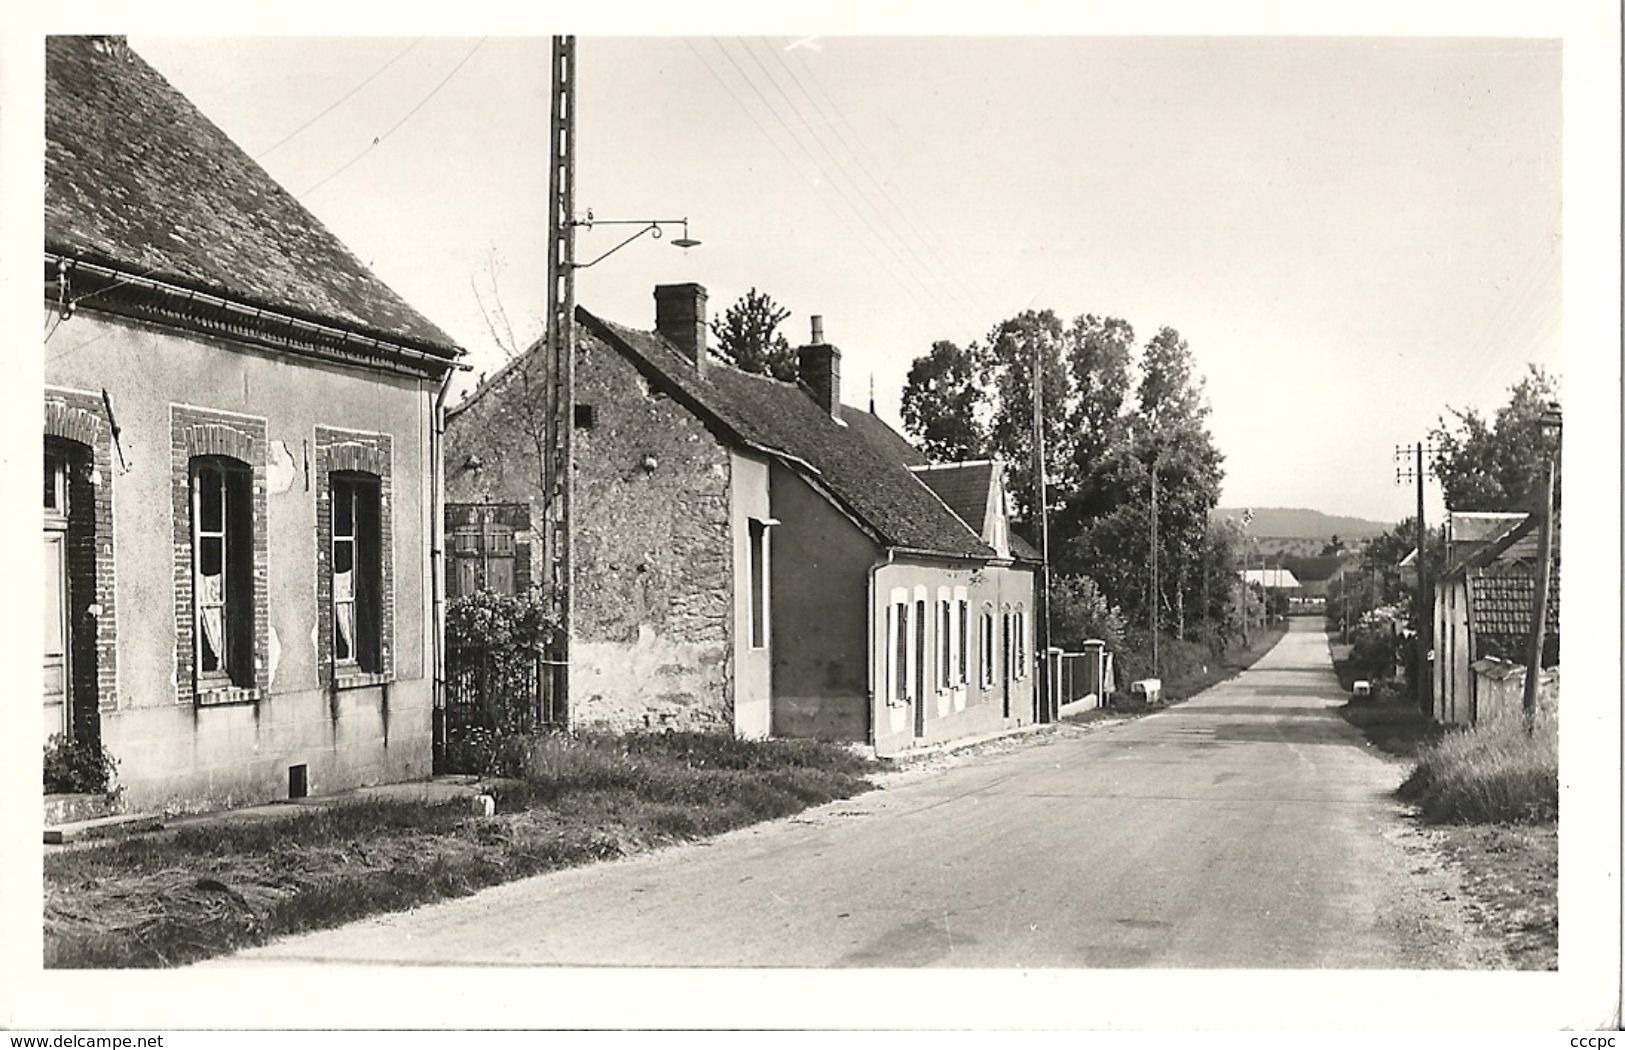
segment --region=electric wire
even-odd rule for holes
[[[488,38],[481,37],[443,78],[393,125],[370,142],[366,147],[344,164],[296,196],[302,197],[308,196],[338,177],[368,154],[412,118],[450,82],[472,58]]]
[[[712,38],[718,49],[762,105],[773,116],[785,133],[803,154],[808,162],[823,176],[825,181],[847,207],[868,229],[877,242],[901,265],[901,260],[875,228],[872,222],[862,210],[853,205],[845,190],[824,170],[805,145],[789,126],[782,113],[767,100],[757,85],[719,39]],[[915,287],[905,283],[899,278],[899,274],[906,274],[929,298],[930,292],[906,269],[900,270],[892,269],[893,276],[922,312],[929,316],[941,308],[940,304],[931,307],[922,301]]]
[[[359,92],[370,84],[412,50],[422,41],[422,37],[414,39],[367,77],[346,93],[273,144],[255,155],[253,159],[260,160],[284,145],[342,105]]]
[[[835,181],[830,172],[838,172],[873,213],[876,220],[904,251],[912,258],[915,269],[910,274],[936,300],[939,307],[945,307],[959,314],[962,322],[967,320],[962,305],[954,296],[946,294],[947,288],[891,222],[884,205],[877,204],[867,189],[853,177],[850,167],[842,165],[819,134],[814,120],[809,120],[784,89],[747,41],[741,41],[739,46],[752,61],[821,151],[830,164],[830,169],[824,169],[831,182]],[[876,232],[901,265],[908,266],[910,262],[900,257],[884,236]],[[920,274],[942,285],[941,289],[932,287]]]

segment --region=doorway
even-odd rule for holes
[[[44,740],[56,735],[68,737],[72,734],[67,571],[67,464],[63,456],[48,448],[44,457],[43,535],[44,606],[43,611],[43,672]]]

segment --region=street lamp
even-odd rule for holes
[[[589,268],[645,235],[651,235],[656,240],[663,236],[663,227],[669,225],[682,225],[682,235],[671,240],[671,245],[685,250],[699,246],[702,242],[690,236],[687,218],[675,219],[597,219],[589,209],[584,219],[571,219],[570,226],[590,229],[595,226],[636,226],[640,228],[594,259],[583,263],[570,260],[566,265],[575,270]]]

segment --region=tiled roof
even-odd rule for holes
[[[890,546],[957,557],[990,558],[994,553],[915,477],[897,446],[901,439],[873,418],[852,423],[856,410],[843,407],[843,427],[821,410],[799,386],[744,372],[712,359],[702,373],[661,335],[617,326],[578,307],[576,315],[581,334],[618,350],[646,375],[663,386],[729,440],[754,445],[798,464],[854,517]]]
[[[460,354],[451,338],[402,300],[236,144],[118,38],[54,36],[46,42],[45,247],[49,251],[211,293],[235,301],[407,344],[445,358]]]
[[[1492,541],[1501,535],[1509,528],[1519,523],[1526,516],[1520,512],[1464,511],[1451,511],[1448,516],[1450,542],[1485,542]]]
[[[1475,572],[1467,576],[1468,609],[1476,643],[1474,657],[1490,655],[1516,661],[1523,661],[1531,628],[1536,580],[1533,574],[1524,571]],[[1548,603],[1545,632],[1549,647],[1555,644],[1559,628],[1559,564],[1554,560]]]
[[[993,467],[991,460],[958,464],[915,466],[914,472],[973,532],[981,533],[986,517],[988,497],[991,490]]]

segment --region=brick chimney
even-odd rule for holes
[[[656,331],[672,342],[703,375],[705,366],[707,323],[706,310],[707,292],[703,286],[695,283],[656,285],[654,292],[656,307]]]
[[[840,415],[840,350],[824,341],[822,317],[814,314],[811,318],[811,343],[797,349],[797,362],[799,378],[816,404],[838,422],[842,421]]]

